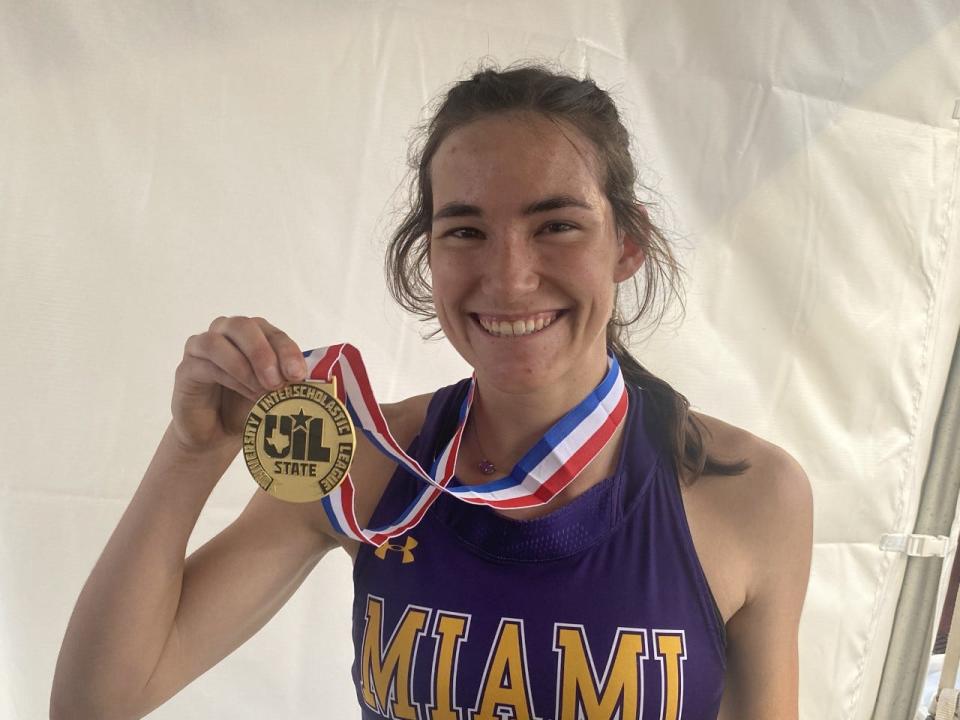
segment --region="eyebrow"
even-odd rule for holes
[[[570,195],[560,194],[538,200],[523,208],[522,214],[526,216],[568,207],[577,207],[592,211],[594,207],[585,201]],[[462,217],[479,217],[483,215],[483,211],[477,206],[461,202],[454,201],[444,205],[433,216],[433,222],[445,218]]]

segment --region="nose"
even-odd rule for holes
[[[530,241],[518,233],[506,233],[494,238],[485,245],[487,251],[481,259],[484,291],[501,302],[514,300],[522,297],[538,288],[540,279],[538,254]]]

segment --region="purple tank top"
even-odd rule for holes
[[[418,526],[379,549],[363,544],[354,567],[353,637],[355,654],[352,672],[364,718],[409,718],[413,720],[595,720],[611,718],[653,720],[715,720],[719,709],[725,663],[724,625],[696,554],[683,509],[677,478],[668,457],[656,449],[644,421],[642,391],[628,384],[630,404],[617,472],[551,514],[525,522],[505,518],[490,510],[441,495]],[[410,454],[426,467],[453,433],[467,380],[436,392]],[[396,470],[374,514],[372,526],[391,521],[411,501],[421,482],[402,469]]]

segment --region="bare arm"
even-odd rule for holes
[[[338,542],[318,528],[323,513],[316,503],[296,504],[285,503],[257,490],[245,509],[235,521],[189,557],[184,568],[179,604],[169,636],[151,677],[134,709],[133,717],[141,717],[174,695],[257,633],[282,607],[300,586],[320,560]]]
[[[762,483],[756,487],[756,510],[751,527],[754,552],[754,572],[746,603],[727,623],[728,650],[725,686],[718,720],[758,720],[775,717],[790,720],[798,718],[799,659],[798,654],[798,629],[810,573],[813,524],[813,503],[810,483],[800,465],[784,451],[778,449],[763,464]]]
[[[238,449],[227,445],[214,452],[191,456],[179,450],[169,427],[140,485],[83,588],[68,625],[55,672],[51,702],[51,716],[83,717],[124,705],[146,685],[169,634],[180,599],[180,589],[187,541],[210,493]]]
[[[81,592],[67,628],[56,669],[51,696],[51,718],[139,718],[241,644],[272,616],[335,541],[325,531],[326,519],[313,504],[295,507],[258,492],[239,519],[185,561],[186,544],[208,496],[240,448],[239,431],[254,398],[267,387],[278,386],[265,376],[265,367],[287,360],[300,360],[299,377],[306,371],[298,348],[283,334],[257,318],[219,318],[207,333],[190,339],[176,376],[172,420],[140,485]]]
[[[228,527],[184,560],[187,540],[212,486],[205,471],[219,478],[211,457],[194,464],[172,449],[168,431],[142,483],[80,594],[63,644],[54,682],[50,717],[139,718],[168,699],[251,637],[281,608],[335,541],[318,529],[317,506],[285,504],[258,490],[242,514]],[[219,458],[224,468],[234,453],[230,451]]]

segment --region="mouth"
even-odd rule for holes
[[[533,335],[544,331],[566,312],[564,309],[521,316],[501,316],[473,313],[469,313],[470,317],[480,326],[485,333],[493,337],[520,337]]]

